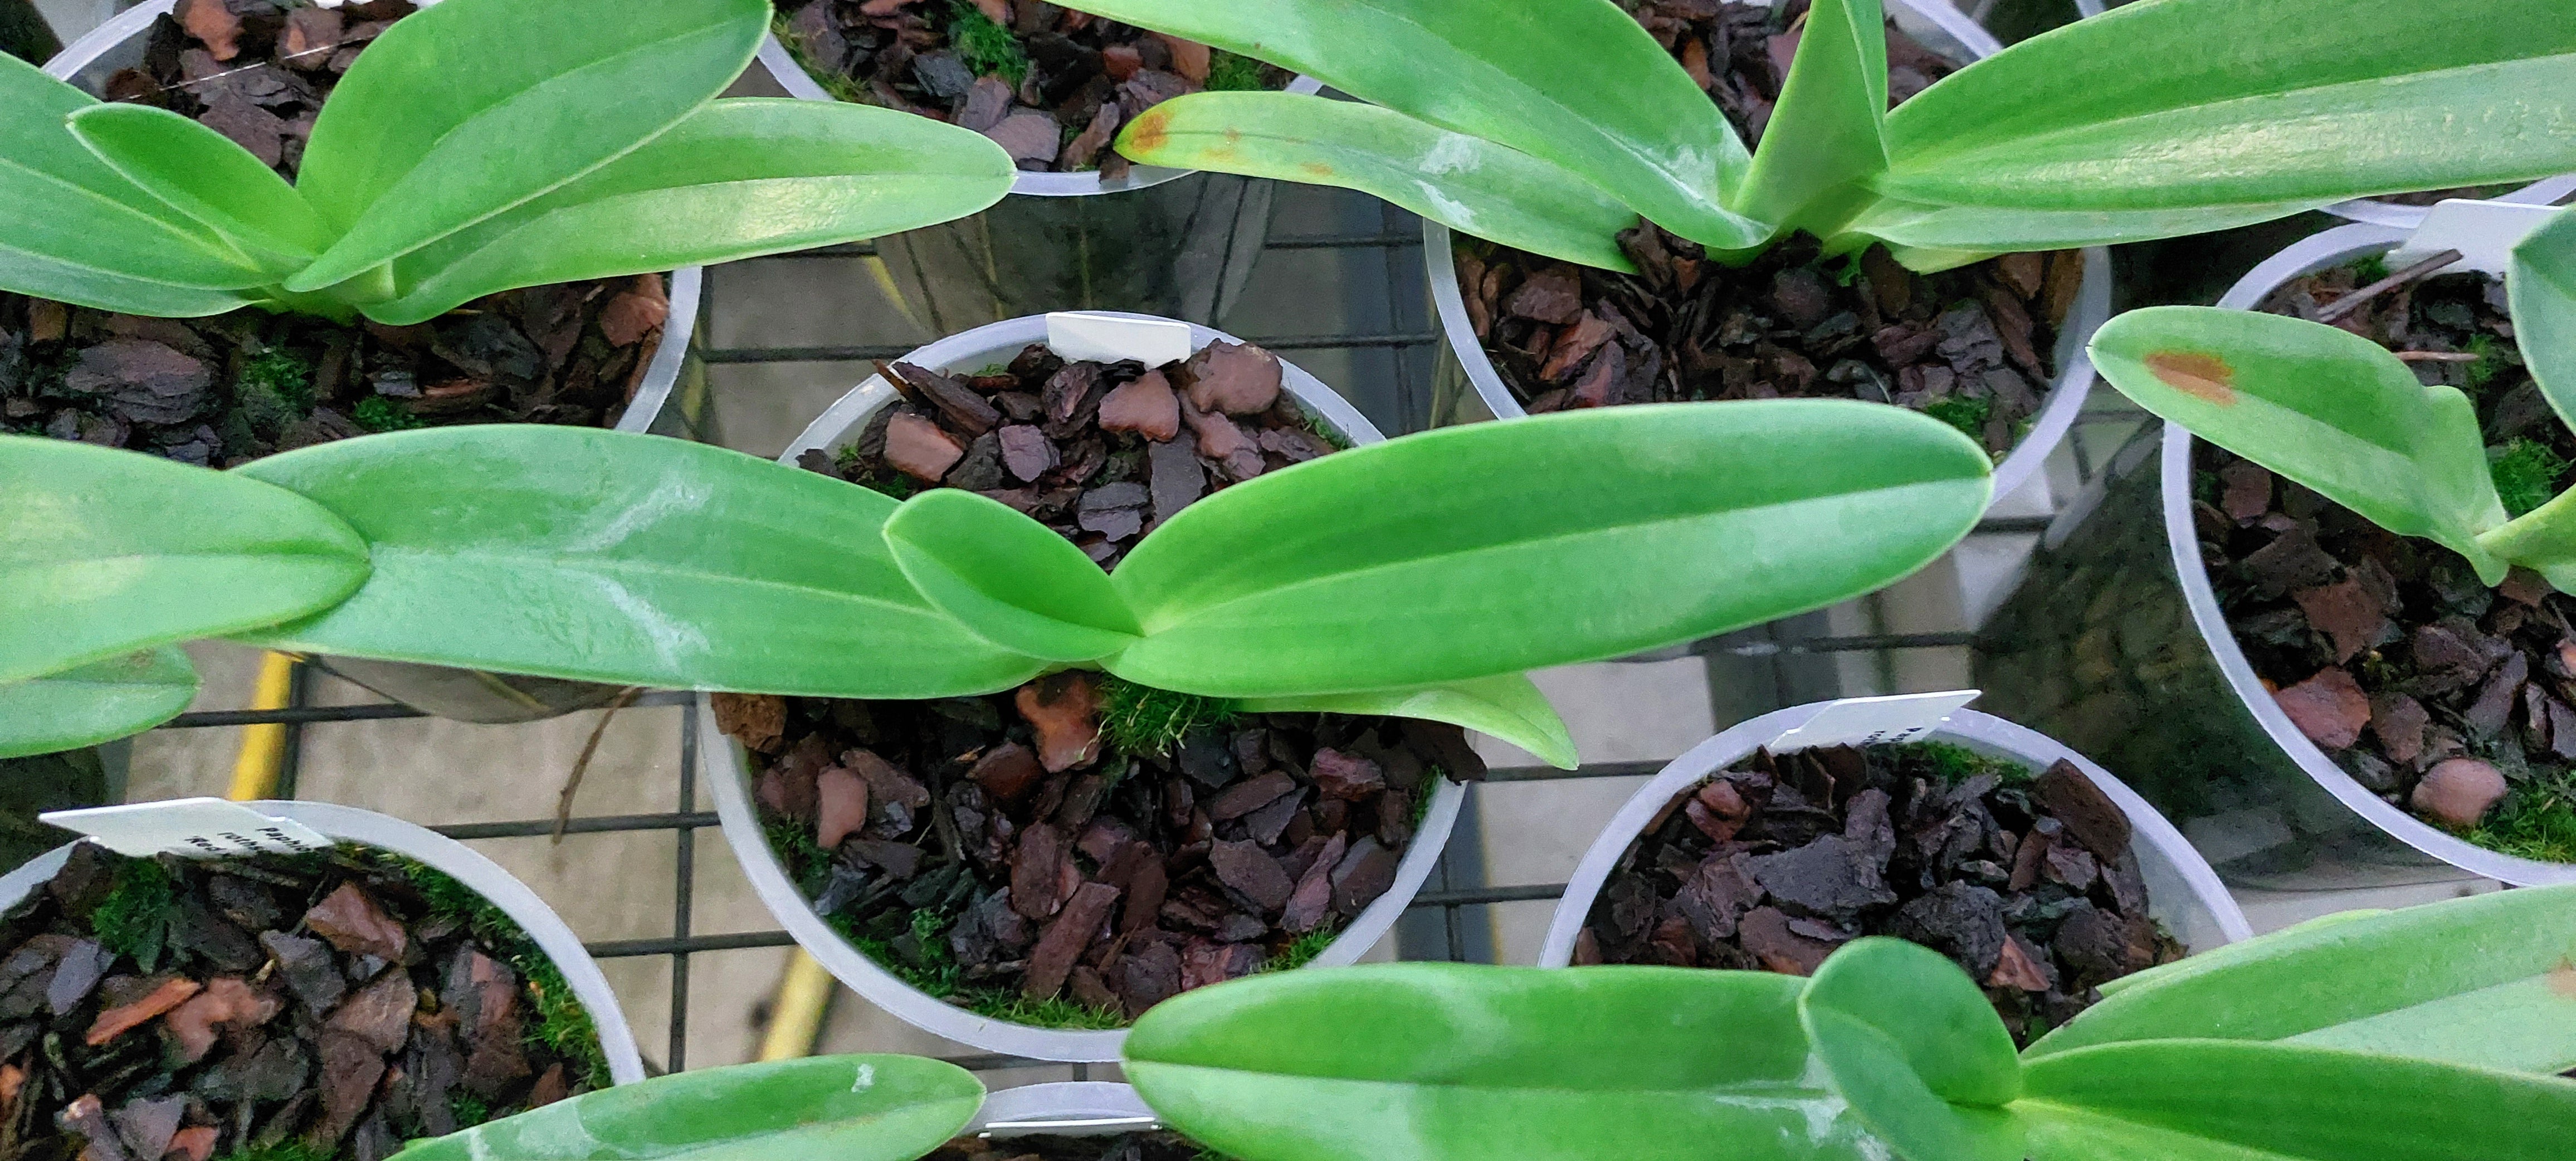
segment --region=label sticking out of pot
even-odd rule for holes
[[[2451,274],[2474,270],[2497,276],[2505,275],[2513,249],[2559,211],[2561,207],[2451,198],[2435,204],[2414,234],[2385,260],[2389,270],[2402,270],[2443,252],[2458,251],[2463,257],[2443,271]]]
[[[1803,723],[1772,738],[1764,747],[1775,754],[1820,747],[1898,744],[1916,741],[1934,731],[1954,712],[1979,696],[1981,691],[1972,690],[1847,699],[1831,703]]]
[[[1150,369],[1190,358],[1193,353],[1193,330],[1187,322],[1095,312],[1055,312],[1047,315],[1048,345],[1058,356],[1069,361],[1094,361],[1110,363],[1135,359]]]
[[[215,798],[194,798],[76,810],[58,811],[38,815],[42,822],[82,833],[119,853],[137,858],[166,853],[190,858],[217,858],[259,853],[296,854],[333,847],[333,840],[298,822],[270,816],[237,803]]]

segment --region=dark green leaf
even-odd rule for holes
[[[922,493],[904,502],[884,524],[883,537],[899,567],[924,598],[978,636],[1009,650],[1050,661],[1077,662],[1094,660],[1132,644],[1142,630],[1097,563],[1061,535],[997,501],[960,489],[942,488]]]
[[[1825,961],[1798,1002],[1801,1025],[1834,1085],[1866,1126],[1905,1156],[1970,1161],[2019,1161],[2023,1157],[2020,1127],[2000,1110],[2020,1093],[2020,1067],[2010,1035],[1976,983],[1944,955],[1900,939],[1871,936],[1846,945]]]
[[[186,709],[198,691],[198,679],[185,653],[175,646],[163,646],[40,677],[0,684],[0,759],[82,748],[131,735],[161,724]]]
[[[194,120],[163,109],[131,104],[99,104],[80,109],[69,118],[70,132],[111,168],[167,205],[243,251],[279,277],[310,262],[331,240],[331,231],[292,186],[239,145]]]

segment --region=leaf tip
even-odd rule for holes
[[[2141,361],[2147,369],[2166,385],[2193,397],[2220,406],[2233,406],[2238,399],[2233,383],[2235,371],[2223,358],[2207,352],[2168,350],[2148,353]]]

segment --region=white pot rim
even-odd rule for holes
[[[1666,765],[1615,813],[1579,863],[1559,901],[1537,960],[1540,967],[1566,967],[1596,898],[1621,858],[1653,818],[1679,793],[1734,764],[1828,709],[1856,699],[1839,699],[1783,709],[1743,722],[1706,740]],[[1975,710],[1955,709],[1925,741],[1958,743],[2042,769],[2061,759],[2073,763],[2122,808],[2133,826],[2133,847],[2142,845],[2171,866],[2188,886],[2195,902],[2211,915],[2225,944],[2253,937],[2250,925],[2219,877],[2174,825],[2131,789],[2083,755],[2038,732]]]
[[[1145,1131],[1158,1127],[1161,1121],[1130,1085],[1117,1082],[1073,1081],[1042,1083],[992,1091],[960,1135],[970,1136],[988,1133],[1001,1137],[1037,1134],[1079,1136]]]
[[[452,876],[509,916],[559,969],[594,1025],[614,1084],[632,1084],[647,1077],[639,1050],[616,997],[597,964],[561,917],[526,885],[489,858],[459,842],[400,819],[362,809],[320,802],[268,800],[240,804],[270,816],[290,819],[331,838],[403,855]],[[0,876],[0,913],[13,908],[59,872],[78,840],[53,849]]]
[[[2163,515],[2170,558],[2197,630],[2234,694],[2283,754],[2343,804],[2406,845],[2462,870],[2522,887],[2576,882],[2576,864],[2550,863],[2516,857],[2479,847],[2425,822],[2367,789],[2331,760],[2288,717],[2254,671],[2227,624],[2201,558],[2190,493],[2194,439],[2180,424],[2165,424],[2160,466]],[[2408,237],[2408,228],[2361,223],[2333,228],[2301,240],[2257,265],[2220,300],[2220,307],[2252,311],[2278,287],[2302,275],[2391,249]]]

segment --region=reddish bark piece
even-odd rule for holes
[[[852,834],[864,828],[868,820],[869,790],[867,782],[857,774],[840,767],[830,767],[817,775],[817,845],[827,852],[835,850]]]
[[[2063,826],[2065,830],[2103,862],[2117,861],[2128,853],[2134,830],[2125,812],[2084,773],[2070,762],[2061,759],[2042,773],[2033,785],[2034,795],[2039,804]]]
[[[1277,912],[1287,903],[1296,885],[1277,861],[1252,841],[1234,842],[1219,841],[1213,844],[1208,855],[1211,866],[1220,881],[1268,913]]]
[[[1739,942],[1764,970],[1799,976],[1811,976],[1838,945],[1791,932],[1787,915],[1778,908],[1757,907],[1744,915],[1739,924]]]
[[[919,415],[906,413],[894,416],[887,427],[886,461],[899,470],[925,483],[938,483],[964,454],[964,447],[938,427],[936,423]]]
[[[1330,748],[1320,748],[1314,752],[1310,773],[1320,793],[1327,797],[1357,802],[1384,789],[1386,784],[1382,768],[1376,762],[1346,754]]]
[[[1135,432],[1154,442],[1169,441],[1179,433],[1181,421],[1179,398],[1166,377],[1157,369],[1112,390],[1102,398],[1099,407],[1099,425],[1103,430]]]
[[[963,106],[957,114],[955,123],[960,127],[981,134],[998,125],[1010,113],[1013,101],[1013,91],[1008,83],[995,76],[986,76],[977,79],[969,89]]]
[[[1122,83],[1136,75],[1143,67],[1141,54],[1135,46],[1127,44],[1111,45],[1102,50],[1103,64],[1112,82]]]
[[[2416,811],[2452,828],[2475,826],[2509,790],[2509,784],[2495,766],[2476,758],[2451,758],[2433,766],[2415,788],[2409,801]]]
[[[1329,838],[1299,879],[1284,908],[1280,924],[1284,930],[1299,934],[1314,930],[1332,910],[1332,889],[1331,874],[1347,851],[1347,840],[1344,834],[1336,833]]]
[[[69,1103],[55,1118],[58,1127],[76,1134],[88,1141],[90,1145],[81,1152],[85,1161],[126,1161],[125,1149],[96,1094],[85,1093]]]
[[[1077,170],[1095,165],[1101,158],[1102,151],[1110,146],[1123,119],[1120,107],[1113,101],[1101,105],[1088,124],[1065,148],[1059,160],[1069,170]]]
[[[1392,886],[1399,860],[1397,855],[1381,846],[1373,836],[1364,836],[1356,841],[1332,873],[1335,908],[1346,917],[1353,917],[1381,896]]]
[[[231,89],[217,91],[207,102],[206,111],[197,118],[201,125],[214,129],[255,156],[264,164],[274,168],[282,162],[288,123]]]
[[[998,124],[983,131],[983,135],[1002,146],[1014,162],[1052,163],[1057,158],[1062,140],[1059,123],[1049,114],[1030,110],[1023,110],[1009,115]]]
[[[131,1157],[144,1161],[160,1158],[167,1152],[186,1111],[187,1099],[177,1095],[155,1099],[141,1098],[130,1100],[110,1114],[110,1120]]]
[[[1212,53],[1209,45],[1166,34],[1155,34],[1168,49],[1172,60],[1173,71],[1194,82],[1203,85],[1208,81],[1212,64]]]
[[[67,941],[46,989],[46,1005],[55,1016],[68,1015],[96,988],[116,957],[95,940],[75,939]]]
[[[872,802],[882,814],[887,804],[896,804],[917,812],[931,804],[930,794],[923,784],[870,750],[855,748],[842,753],[840,760],[841,766],[858,775],[868,786]]]
[[[614,346],[622,347],[636,345],[665,326],[670,312],[670,304],[658,277],[651,277],[653,293],[643,293],[631,290],[617,295],[601,311],[598,322],[602,335]]]
[[[1200,455],[1207,460],[1223,462],[1243,453],[1257,451],[1257,445],[1236,422],[1223,414],[1200,409],[1193,405],[1182,408],[1183,417],[1196,439]]]
[[[1987,987],[2016,989],[2029,992],[2046,992],[2054,985],[2044,965],[2045,955],[2027,946],[2019,935],[2007,937],[1998,965],[1986,982]]]
[[[206,50],[216,61],[231,61],[240,54],[238,39],[242,31],[241,18],[232,12],[226,0],[182,0],[175,13],[187,34],[206,46]]]
[[[2238,460],[2220,469],[2218,475],[2222,486],[2221,509],[2228,517],[2241,523],[2256,520],[2269,512],[2273,487],[2273,477],[2269,471],[2250,461]]]
[[[173,1135],[166,1157],[174,1161],[210,1161],[218,1139],[218,1130],[211,1126],[196,1126],[181,1129]]]
[[[775,813],[798,819],[811,818],[816,806],[816,780],[820,770],[831,764],[830,744],[820,733],[808,735],[791,748],[786,756],[764,773],[757,792],[763,804]]]
[[[0,1063],[0,1116],[8,1115],[24,1085],[26,1078],[26,1070],[13,1063]]]
[[[346,882],[305,913],[303,924],[344,953],[370,955],[391,962],[400,962],[408,948],[408,934],[370,897],[353,882]]]
[[[171,424],[189,420],[202,408],[213,382],[213,372],[207,363],[160,342],[136,338],[115,338],[81,350],[77,362],[63,374],[63,386],[71,391],[97,395],[116,403],[123,417],[138,422]]]
[[[1069,859],[1062,832],[1050,823],[1034,823],[1022,831],[1012,859],[1010,892],[1012,907],[1017,913],[1032,919],[1042,919],[1057,913],[1065,903],[1068,893],[1063,884],[1063,869]]]
[[[1069,976],[1068,987],[1071,996],[1078,1003],[1095,1010],[1116,1011],[1123,1007],[1119,997],[1107,985],[1100,972],[1089,966],[1076,966]]]
[[[1581,278],[1571,266],[1557,265],[1532,275],[1512,292],[1504,304],[1504,309],[1512,315],[1554,325],[1574,323],[1583,312]]]
[[[1023,482],[1033,482],[1061,462],[1060,454],[1052,441],[1048,440],[1040,428],[1030,425],[1009,425],[998,429],[1003,464],[1013,477]]]
[[[418,1006],[418,995],[406,971],[390,970],[383,973],[372,983],[349,996],[326,1018],[325,1027],[355,1035],[384,1053],[399,1049],[407,1035],[412,1014]]]
[[[1097,679],[1082,671],[1069,671],[1046,676],[1020,687],[1015,694],[1015,705],[1021,716],[1035,728],[1041,765],[1050,773],[1085,766],[1097,760],[1100,752],[1099,714],[1101,703]]]
[[[102,1011],[85,1034],[84,1042],[92,1048],[104,1045],[134,1028],[166,1014],[196,994],[203,986],[196,981],[176,976],[165,976],[133,1001]]]
[[[2091,853],[2079,846],[2051,846],[2045,857],[2046,877],[2077,892],[2088,891],[2099,875],[2099,865]]]
[[[2389,760],[2400,765],[2411,765],[2422,751],[2426,730],[2430,723],[2429,713],[2416,699],[2401,693],[2379,695],[2371,700],[2371,730],[2379,739],[2382,751]]]
[[[1062,990],[1076,960],[1100,933],[1121,892],[1105,883],[1091,882],[1082,884],[1066,902],[1058,916],[1044,929],[1031,953],[1022,993],[1029,998],[1041,1000],[1053,997]]]
[[[2497,592],[2508,599],[2529,607],[2537,608],[2551,594],[2556,591],[2540,573],[2524,568],[2514,568],[2497,588]]]
[[[277,44],[277,58],[280,63],[301,71],[311,72],[325,70],[334,51],[340,46],[345,34],[345,18],[337,9],[303,6],[288,8]]]
[[[1294,778],[1282,771],[1275,770],[1238,782],[1221,792],[1207,803],[1208,817],[1215,822],[1224,822],[1245,816],[1294,791],[1297,787]]]
[[[356,1035],[327,1028],[320,1033],[321,1067],[319,1075],[321,1116],[305,1135],[307,1143],[332,1151],[362,1115],[387,1067],[382,1054],[371,1044]]]
[[[1158,918],[1168,892],[1168,871],[1160,858],[1152,855],[1149,848],[1149,859],[1136,868],[1126,888],[1128,895],[1120,926],[1121,933],[1132,933],[1151,927]]]
[[[710,702],[721,732],[737,739],[753,751],[766,753],[774,749],[782,737],[785,725],[785,699],[776,696],[726,693],[710,694]]]
[[[2357,578],[2348,576],[2345,580],[2329,585],[2297,590],[2292,596],[2313,627],[2328,635],[2334,644],[2336,664],[2341,665],[2377,643],[2392,626],[2381,603]]]
[[[911,363],[897,362],[889,369],[894,379],[909,390],[907,394],[929,404],[953,426],[971,436],[981,436],[1001,423],[1001,413],[974,389],[955,377],[926,369]]]
[[[996,801],[1008,805],[1017,805],[1045,776],[1045,770],[1033,751],[1015,742],[1005,742],[986,751],[970,768],[967,776]]]
[[[2281,709],[2306,736],[2326,750],[2351,748],[2370,719],[2370,700],[2347,671],[2331,666],[2307,680],[2273,694]]]
[[[1199,411],[1232,415],[1255,415],[1270,409],[1280,396],[1283,378],[1282,364],[1275,355],[1257,346],[1219,340],[1193,355],[1183,369],[1189,381],[1188,399]],[[1226,452],[1215,452],[1220,459]]]
[[[1163,942],[1150,942],[1129,952],[1120,961],[1121,991],[1126,1012],[1132,1018],[1180,991],[1181,957],[1177,950]]]
[[[562,1100],[570,1095],[565,1069],[561,1062],[550,1066],[532,1086],[525,1102],[526,1109],[531,1111]]]
[[[226,976],[209,980],[204,989],[168,1013],[165,1023],[179,1046],[183,1058],[191,1063],[203,1059],[217,1041],[216,1026],[253,1027],[268,1023],[283,1007],[277,997],[251,989],[242,978]],[[407,1021],[409,1012],[406,1007],[401,1016]]]
[[[1763,899],[1764,892],[1751,875],[1750,857],[1739,851],[1714,853],[1705,858],[1680,887],[1672,903],[1700,940],[1712,942],[1736,936],[1742,916]]]
[[[1552,382],[1559,380],[1582,364],[1616,334],[1615,327],[1586,310],[1572,327],[1558,335],[1548,359],[1539,372],[1540,378]]]

